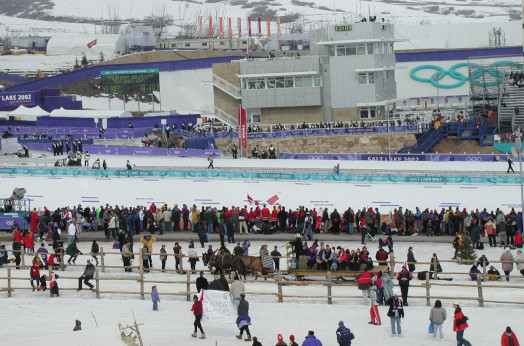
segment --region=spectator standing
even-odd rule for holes
[[[396,288],[393,292],[393,296],[388,299],[386,303],[390,307],[387,314],[390,318],[392,336],[401,336],[401,318],[404,318],[404,314],[402,298],[398,297],[398,291]],[[396,330],[394,329],[396,324]]]
[[[501,346],[520,346],[520,345],[515,333],[512,331],[511,327],[507,326],[505,332],[502,334],[501,339]]]
[[[203,298],[203,294],[202,292],[201,297],[199,301],[197,294],[193,296],[193,304],[191,310],[193,313],[195,317],[194,326],[194,331],[192,335],[191,333],[191,336],[196,338],[197,336],[197,328],[200,330],[201,334],[200,339],[204,339],[206,338],[201,324],[201,320],[203,312],[202,302]]]
[[[151,296],[153,304],[153,309],[154,311],[158,311],[158,304],[160,301],[159,295],[157,290],[157,286],[155,285],[156,286],[152,286]]]
[[[514,257],[511,253],[509,248],[508,247],[502,255],[501,254],[500,261],[504,263],[502,263],[502,269],[504,272],[506,279],[506,281],[509,281],[509,276],[513,268]]]
[[[433,325],[433,339],[436,340],[437,332],[439,332],[440,342],[441,340],[442,342],[443,338],[442,326],[447,317],[447,314],[445,308],[443,308],[440,300],[436,300],[433,308],[431,309],[429,319],[430,321]]]
[[[308,335],[306,336],[304,341],[302,344],[302,346],[322,346],[322,342],[314,336],[314,331],[310,330],[309,332],[308,330]]]
[[[453,331],[455,331],[456,335],[457,345],[467,346],[471,346],[471,343],[464,338],[464,333],[465,329],[469,327],[467,323],[468,318],[464,315],[461,309],[458,301],[453,301],[453,306],[455,310],[454,313]]]
[[[249,329],[249,325],[251,325],[251,319],[249,315],[249,304],[247,300],[245,300],[245,293],[240,293],[240,301],[237,310],[238,316],[236,322],[238,329],[239,327],[240,333],[235,337],[241,340],[245,330],[247,334],[245,341],[251,341],[251,335]]]
[[[339,345],[340,346],[351,346],[351,342],[355,337],[353,333],[352,333],[350,329],[346,328],[343,321],[339,321],[338,326],[338,328],[336,332],[337,337],[337,341]]]

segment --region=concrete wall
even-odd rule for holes
[[[212,65],[212,72],[216,75],[230,83],[240,88],[240,81],[237,77],[240,71],[240,63],[237,61],[229,63],[217,63]]]
[[[248,151],[250,155],[253,146],[258,144],[259,154],[264,149],[268,148],[270,144],[274,145],[278,152],[303,153],[371,153],[388,153],[388,140],[386,135],[357,135],[355,136],[318,136],[296,137],[280,139],[275,138],[267,139],[260,139],[248,140]],[[416,139],[414,134],[393,134],[390,136],[391,144],[391,151],[394,152],[405,146],[416,144]],[[233,143],[237,144],[237,139],[216,139],[216,144],[219,149],[223,149],[227,151],[228,155],[232,155],[230,149]],[[351,141],[352,147],[348,145]]]
[[[239,107],[241,102],[228,94],[224,92],[219,88],[213,87],[213,91],[214,105],[234,117],[238,116],[237,115],[237,111]],[[239,68],[240,64],[237,62],[230,63],[218,63],[212,65],[212,74],[214,74],[225,80],[235,86],[240,87],[240,80],[236,76],[239,72]]]
[[[317,106],[315,107],[298,107],[276,108],[265,108],[261,109],[261,122],[267,124],[275,124],[279,123],[284,124],[296,124],[304,122],[319,122],[324,121],[323,119],[322,106]]]

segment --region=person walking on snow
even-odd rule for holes
[[[251,341],[251,335],[249,329],[249,325],[251,325],[251,319],[249,316],[249,304],[247,300],[245,300],[245,293],[240,293],[240,301],[237,310],[238,316],[236,322],[238,329],[239,327],[240,333],[235,337],[242,340],[243,332],[246,331],[247,335],[246,341]]]
[[[436,340],[437,332],[439,332],[440,340],[441,342],[443,339],[442,326],[447,317],[447,314],[445,308],[443,308],[440,300],[436,300],[433,308],[431,309],[429,319],[430,321],[433,325],[433,339]]]
[[[340,346],[351,346],[351,342],[355,337],[353,333],[352,333],[350,329],[346,328],[343,321],[339,321],[338,326],[338,328],[336,332],[337,337],[337,341],[339,345]]]
[[[401,318],[404,318],[404,314],[402,298],[398,297],[398,289],[393,290],[393,296],[388,299],[386,303],[390,307],[387,314],[390,318],[392,338],[396,335],[400,337],[402,336],[401,331]],[[396,333],[395,330],[395,324],[396,326]]]
[[[507,172],[508,174],[511,169],[512,173],[514,173],[514,170],[512,166],[513,166],[513,161],[512,161],[510,156],[509,155],[507,159],[508,167]]]
[[[502,334],[501,339],[501,346],[520,346],[520,345],[515,333],[511,330],[511,327],[507,326],[505,332]]]
[[[208,169],[214,169],[213,163],[214,161],[214,155],[213,153],[209,155],[208,160],[209,164]]]
[[[190,335],[195,338],[197,337],[197,328],[200,330],[201,334],[200,339],[204,339],[206,338],[201,324],[201,320],[203,312],[202,302],[204,293],[202,292],[200,300],[199,300],[197,295],[193,295],[193,304],[191,310],[193,313],[195,317],[194,326],[194,333]]]
[[[471,346],[471,343],[465,339],[464,340],[463,334],[464,336],[464,330],[469,327],[467,323],[468,317],[464,316],[460,307],[458,301],[453,301],[453,306],[455,310],[454,313],[453,329],[456,333],[457,346]]]
[[[153,304],[153,309],[154,311],[158,311],[158,304],[160,301],[159,295],[157,290],[157,286],[155,285],[156,286],[152,286],[151,296]]]

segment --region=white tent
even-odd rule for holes
[[[106,110],[102,111],[96,110],[69,110],[62,108],[54,110],[50,113],[50,117],[68,117],[91,118],[101,118],[124,117],[132,117],[132,113],[128,111],[121,110],[113,111]]]
[[[84,54],[90,56],[99,56],[101,51],[106,56],[114,56],[123,53],[125,50],[125,36],[114,34],[103,35],[105,34],[84,35],[72,34],[57,34],[52,36],[47,45],[47,55],[55,56],[58,55],[65,55],[80,56]]]
[[[23,120],[36,121],[37,117],[42,116],[47,116],[50,114],[38,106],[32,107],[33,108],[28,108],[24,106],[19,106],[17,109],[12,111],[8,113],[8,116],[12,116],[21,118],[21,120]]]

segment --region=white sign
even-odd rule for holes
[[[232,302],[228,291],[223,291],[211,290],[203,291],[204,298],[202,302],[203,308],[203,321],[230,322],[234,322],[237,317],[237,308]]]

